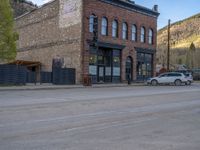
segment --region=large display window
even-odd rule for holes
[[[153,54],[150,54],[138,52],[137,55],[137,80],[141,80],[143,81],[153,76]]]
[[[121,60],[121,51],[119,50],[113,50],[113,57],[112,61],[113,65],[112,72],[112,82],[116,83],[120,82],[121,72],[121,66],[120,68]]]
[[[92,83],[113,83],[120,82],[121,80],[121,66],[120,68],[121,62],[121,51],[119,50],[104,48],[99,48],[97,52],[95,53],[91,48],[91,51],[89,59],[89,73],[92,78]]]

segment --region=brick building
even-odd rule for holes
[[[64,60],[63,66],[76,69],[76,79],[77,83],[82,83],[84,77],[91,76],[93,83],[109,83],[124,82],[129,78],[132,80],[143,80],[155,74],[156,43],[157,25],[157,18],[159,14],[156,5],[151,9],[140,6],[129,0],[55,0],[31,12],[17,18],[16,19],[16,29],[19,34],[17,59],[22,60],[36,61],[41,63],[42,70],[47,71],[51,71],[52,67],[52,59],[59,56]]]

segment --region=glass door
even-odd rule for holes
[[[126,80],[128,81],[133,79],[132,74],[133,70],[132,69],[132,62],[133,64],[132,59],[131,57],[127,57],[126,62]]]
[[[98,65],[98,82],[100,83],[104,83],[105,81],[105,66],[103,65]]]

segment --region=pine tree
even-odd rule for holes
[[[194,60],[195,62],[194,58],[195,59],[194,55],[196,50],[196,48],[193,42],[192,42],[189,49],[190,49],[191,59],[191,69],[195,68],[194,67]]]
[[[14,28],[14,21],[11,7],[9,1],[10,0],[1,0],[0,5],[0,60],[1,62],[5,62],[10,61],[15,59],[16,55],[16,41],[17,35],[14,31],[13,26]]]

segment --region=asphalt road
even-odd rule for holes
[[[200,84],[196,84],[192,86],[158,86],[154,87],[150,86],[103,88],[89,88],[58,90],[24,91],[0,91],[0,150],[200,150]]]

